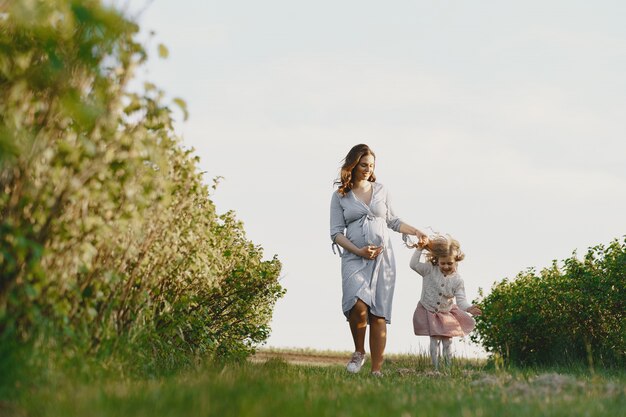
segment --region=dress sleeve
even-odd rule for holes
[[[385,202],[387,209],[387,215],[386,220],[388,228],[397,232],[401,231],[400,230],[400,226],[402,222],[400,218],[396,216],[396,215],[392,207],[390,195],[385,186]]]
[[[467,300],[464,287],[464,283],[463,280],[458,280],[460,281],[458,286],[455,292],[456,303],[461,310],[466,311],[471,305]]]
[[[332,241],[334,242],[337,235],[339,234],[343,234],[347,226],[340,201],[340,197],[341,198],[337,192],[334,192],[331,200],[330,211],[330,236]]]
[[[421,255],[422,253],[422,249],[416,249],[410,261],[410,267],[423,277],[432,271],[433,265],[429,263],[420,262]]]

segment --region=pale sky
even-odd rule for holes
[[[196,148],[208,181],[217,176],[225,177],[213,197],[219,212],[233,209],[244,223],[248,238],[263,247],[267,259],[277,254],[283,264],[281,283],[288,292],[276,305],[268,347],[352,351],[352,341],[341,308],[340,258],[332,254],[329,233],[329,204],[341,160],[353,145],[366,142],[377,153],[377,177],[392,193],[395,212],[409,225],[449,233],[460,241],[467,257],[459,266],[469,298],[476,298],[480,287],[488,293],[493,283],[533,266],[538,270],[597,244],[605,244],[626,234],[626,25],[626,3],[619,1],[392,1],[230,1],[154,0],[138,19],[144,33],[157,32],[148,45],[152,59],[139,75],[157,84],[171,96],[186,99],[191,117],[177,127],[186,145]],[[393,233],[398,275],[387,353],[425,352],[427,338],[413,336],[411,318],[421,290],[421,278],[408,267],[411,250],[403,248],[400,235]],[[480,355],[480,350],[456,339],[458,355]],[[170,53],[168,60],[157,59],[156,44],[165,43]],[[132,0],[135,11],[146,1]]]

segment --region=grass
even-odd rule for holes
[[[386,360],[384,378],[376,378],[369,375],[366,364],[361,374],[347,374],[342,366],[314,366],[292,365],[278,359],[270,359],[265,363],[202,364],[192,370],[174,375],[147,379],[121,376],[117,373],[98,372],[97,377],[86,373],[60,372],[45,383],[22,384],[14,398],[0,402],[0,415],[31,416],[150,416],[208,416],[233,417],[273,416],[458,416],[462,417],[509,416],[626,416],[626,375],[622,370],[589,372],[580,366],[563,369],[494,369],[484,361],[460,360],[441,374],[433,373],[425,356],[393,355]]]

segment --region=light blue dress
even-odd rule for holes
[[[398,232],[402,222],[393,212],[387,190],[382,184],[374,182],[371,201],[369,206],[360,200],[350,190],[343,198],[337,191],[332,194],[330,213],[330,236],[333,242],[333,249],[338,246],[334,243],[337,234],[344,234],[357,248],[369,245],[383,246],[383,251],[372,261],[346,251],[339,251],[341,258],[342,288],[342,311],[346,317],[359,298],[370,307],[371,314],[385,318],[386,322],[390,323],[396,275],[395,262],[388,229]]]

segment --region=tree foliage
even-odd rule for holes
[[[575,253],[559,267],[556,261],[537,275],[532,269],[518,274],[515,280],[504,280],[494,285],[490,293],[480,304],[484,314],[477,318],[477,334],[474,339],[482,343],[488,352],[496,353],[516,364],[557,363],[576,361],[590,364],[599,363],[606,366],[623,366],[626,362],[626,237],[623,242],[615,240],[606,247],[602,245],[590,248],[583,259],[579,260]]]
[[[146,61],[146,50],[135,40],[139,27],[119,12],[94,0],[35,0],[0,4],[0,335],[35,343],[44,332],[72,341],[76,350],[95,352],[118,348],[120,341],[140,344],[145,355],[172,357],[205,353],[228,355],[245,354],[267,338],[273,305],[284,292],[278,281],[281,267],[277,258],[264,262],[262,248],[248,241],[233,212],[218,215],[192,151],[185,150],[174,132],[171,110],[164,102],[163,92],[148,82],[140,93],[128,88],[135,69]],[[185,110],[183,100],[176,99],[174,103]]]

